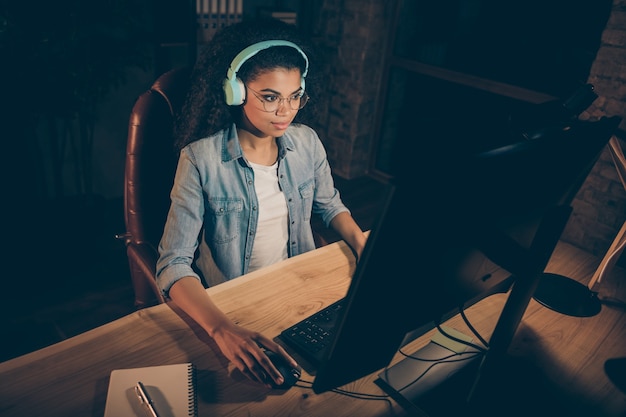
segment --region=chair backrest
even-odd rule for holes
[[[171,70],[160,76],[149,89],[137,99],[130,114],[125,165],[124,206],[126,232],[124,236],[135,294],[135,305],[139,308],[162,302],[163,298],[156,287],[155,276],[158,243],[161,237],[170,203],[169,195],[173,182],[178,155],[174,148],[173,125],[175,117],[182,105],[189,85],[190,70],[186,67]]]

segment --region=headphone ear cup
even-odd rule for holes
[[[237,77],[234,79],[230,79],[226,78],[224,81],[223,86],[225,97],[226,104],[230,106],[235,106],[243,104],[245,99],[245,86],[241,80]]]

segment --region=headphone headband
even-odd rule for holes
[[[288,46],[295,49],[301,54],[305,61],[305,69],[301,76],[301,88],[305,90],[305,78],[308,72],[309,63],[306,54],[295,43],[283,40],[267,40],[250,45],[237,54],[231,63],[227,72],[227,78],[223,81],[223,86],[225,94],[226,103],[233,106],[243,104],[245,96],[245,87],[242,81],[237,77],[237,73],[241,66],[249,59],[262,50],[277,46]]]

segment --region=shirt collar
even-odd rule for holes
[[[243,151],[239,142],[237,132],[236,125],[233,123],[230,127],[224,131],[222,139],[223,143],[222,148],[222,161],[226,162],[243,158]],[[289,127],[284,135],[277,138],[277,142],[279,150],[279,158],[281,159],[285,157],[287,151],[294,151],[294,144],[289,133],[291,126]]]

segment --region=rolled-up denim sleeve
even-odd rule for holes
[[[199,173],[191,151],[183,148],[180,155],[173,185],[170,195],[171,203],[163,233],[158,249],[159,253],[156,270],[156,276],[157,284],[164,296],[168,296],[171,286],[180,279],[187,276],[195,277],[200,280],[198,274],[193,270],[192,265],[199,242],[199,235],[202,228],[204,212],[204,202],[202,186]]]
[[[328,227],[333,218],[338,214],[342,212],[350,212],[348,208],[343,204],[339,191],[335,187],[330,165],[328,161],[326,152],[320,139],[316,136],[313,146],[313,154],[315,166],[315,181],[316,183],[313,207],[313,212],[320,215],[325,225]]]

